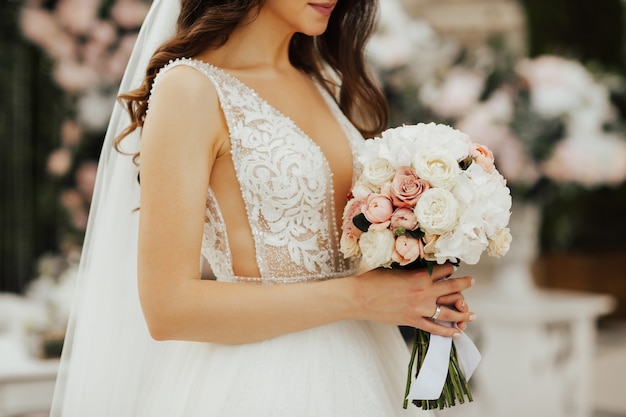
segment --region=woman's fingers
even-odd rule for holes
[[[457,278],[441,280],[434,282],[433,286],[438,297],[461,292],[473,286],[475,282],[474,278],[468,277],[460,277],[462,278]]]
[[[446,264],[442,265],[438,265],[434,267],[432,271],[431,278],[433,282],[446,278],[450,277],[454,272],[455,269],[453,265],[449,264]]]
[[[460,330],[453,327],[450,327],[439,324],[432,320],[425,318],[423,318],[414,326],[430,333],[446,337],[453,337],[456,335],[460,335]]]
[[[437,305],[445,305],[450,307],[455,308],[459,311],[463,312],[467,312],[469,308],[466,302],[462,293],[458,292],[458,293],[449,294],[441,296],[437,299]]]
[[[455,310],[457,309],[452,309],[448,307],[442,306],[437,320],[455,323],[458,323],[472,321],[475,319],[475,314],[470,312],[462,312]]]
[[[465,322],[472,321],[476,318],[475,314],[470,312],[460,312],[454,309],[442,306],[437,320],[445,322],[457,323],[459,330],[453,327],[449,327],[438,323],[430,318],[426,317],[419,318],[415,326],[431,333],[443,336],[451,337],[460,332],[458,331],[466,328]]]

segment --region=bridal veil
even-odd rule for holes
[[[87,417],[84,413],[88,408],[90,417],[118,416],[117,409],[128,409],[129,403],[137,407],[137,397],[142,389],[150,383],[151,366],[170,344],[158,344],[151,340],[139,304],[136,274],[136,258],[139,196],[138,169],[132,160],[132,154],[139,149],[139,130],[132,133],[123,143],[124,155],[113,148],[114,138],[129,125],[129,117],[119,102],[113,110],[101,153],[94,195],[79,270],[79,277],[66,337],[51,412],[51,417]],[[140,32],[120,86],[120,92],[126,92],[138,87],[143,80],[148,62],[156,49],[174,33],[180,9],[179,0],[154,0]]]

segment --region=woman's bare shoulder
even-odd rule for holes
[[[208,106],[218,104],[218,98],[216,89],[208,76],[203,72],[192,66],[180,64],[169,68],[166,67],[160,71],[153,84],[151,93],[150,102],[160,99],[164,97],[169,101],[176,100],[176,102],[187,101]]]
[[[203,158],[208,155],[210,160],[215,160],[228,146],[228,137],[215,86],[207,76],[193,67],[182,65],[178,65],[160,73],[152,89],[142,133],[142,148],[150,146],[147,142],[152,142],[152,146],[173,152],[186,152],[190,158]]]

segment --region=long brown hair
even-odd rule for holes
[[[330,18],[327,30],[320,36],[312,37],[297,33],[292,38],[289,49],[289,57],[292,64],[313,77],[329,88],[332,81],[324,78],[325,66],[329,67],[339,78],[337,99],[341,109],[366,138],[380,133],[386,126],[388,115],[386,100],[367,70],[364,54],[365,45],[374,28],[379,0],[339,0]],[[181,8],[175,35],[158,48],[150,60],[143,83],[139,88],[120,95],[118,99],[130,114],[131,123],[116,139],[116,145],[134,130],[143,126],[151,88],[158,71],[171,60],[199,55],[208,48],[218,48],[226,43],[233,31],[245,22],[252,12],[261,8],[265,0],[181,0]]]

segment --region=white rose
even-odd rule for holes
[[[357,149],[358,157],[357,159],[361,166],[361,167],[370,161],[380,158],[379,152],[383,142],[381,138],[372,138],[358,143]]]
[[[391,181],[395,174],[395,169],[388,160],[381,158],[376,158],[364,164],[361,180],[367,185],[371,186],[372,190],[377,192],[385,182]]]
[[[457,180],[457,176],[462,172],[456,159],[444,148],[434,147],[429,146],[422,149],[422,151],[416,154],[413,161],[413,167],[420,178],[426,180],[434,187],[443,188],[447,190],[451,190],[455,187]]]
[[[351,190],[351,192],[355,199],[363,199],[370,195],[373,191],[370,187],[366,186],[363,182],[359,180],[353,187]]]
[[[441,188],[431,188],[423,193],[415,208],[415,212],[421,229],[425,232],[431,234],[441,235],[450,231],[456,227],[459,215],[458,210],[458,203],[453,194],[448,190]]]
[[[453,192],[459,204],[460,219],[459,223],[467,227],[483,230],[487,237],[491,237],[498,229],[505,227],[509,222],[511,203],[510,191],[502,182],[500,174],[496,171],[490,174],[486,172],[478,165],[472,165],[459,176],[457,185]]]
[[[494,257],[498,258],[504,255],[509,251],[510,245],[512,241],[512,236],[509,228],[502,228],[496,232],[492,239],[490,239],[489,244],[487,249],[488,255]]]
[[[341,237],[340,244],[340,250],[343,254],[345,259],[358,257],[362,254],[358,243],[358,239],[350,238],[347,234],[343,233]]]
[[[363,261],[368,265],[372,267],[387,266],[391,265],[393,250],[395,243],[394,234],[389,229],[377,230],[374,229],[362,234],[359,240],[359,244],[363,257]]]
[[[451,261],[460,260],[467,264],[472,265],[478,263],[481,255],[487,247],[488,243],[486,236],[478,229],[473,229],[464,223],[462,223],[454,230],[444,235],[440,236],[435,245],[435,256],[438,263],[441,264],[447,261]]]

